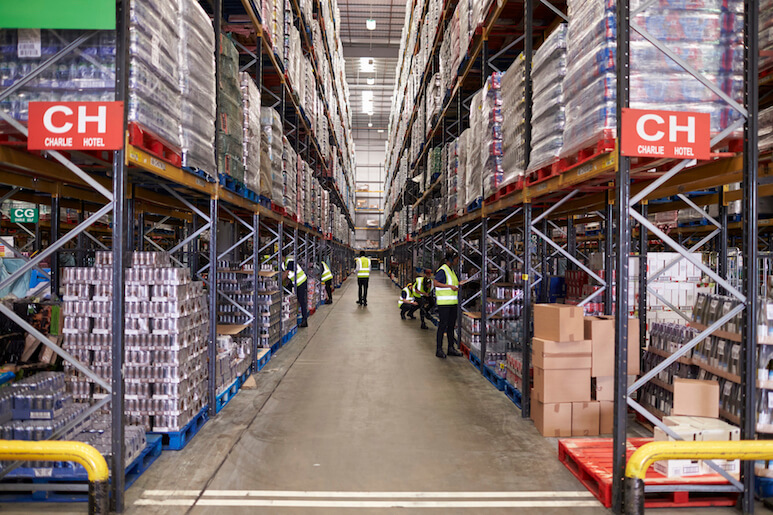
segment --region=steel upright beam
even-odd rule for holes
[[[606,197],[607,203],[605,207],[604,234],[604,262],[605,274],[604,279],[608,285],[604,293],[604,315],[612,315],[613,294],[614,274],[615,267],[614,254],[614,228],[613,217],[614,219],[612,196],[610,190],[606,190]]]
[[[34,239],[35,237],[34,249],[36,253],[42,251],[42,243],[40,221],[40,216],[38,216],[38,220],[35,224],[34,233],[35,231]],[[36,209],[39,214],[40,212],[40,204],[36,204]]]
[[[464,240],[463,235],[463,224],[460,223],[457,227],[457,249],[456,249],[458,258],[457,277],[462,278],[462,272],[464,268],[463,263]],[[458,304],[457,305],[457,316],[456,339],[459,344],[461,341],[461,334],[462,308],[462,299],[457,291]],[[433,279],[435,274],[436,263],[432,262],[433,270]]]
[[[84,267],[86,262],[86,238],[82,233],[77,236],[77,243],[76,262],[78,267]],[[80,208],[78,212],[78,224],[80,224],[86,219],[85,212],[85,206],[83,200],[80,203]]]
[[[630,159],[622,155],[618,148],[618,171],[615,182],[615,206],[617,253],[617,287],[615,321],[615,344],[613,428],[613,488],[612,511],[617,514],[622,513],[624,506],[624,477],[626,461],[627,399],[627,370],[628,306],[628,267],[630,243],[630,230],[628,212],[630,201]],[[622,120],[622,110],[629,107],[629,81],[630,77],[629,62],[630,40],[630,0],[618,0],[616,5],[617,23],[617,120]],[[622,124],[617,123],[617,141],[621,141]],[[607,283],[611,285],[612,281],[607,277]]]
[[[480,339],[480,356],[481,365],[480,370],[483,375],[486,365],[487,341],[488,332],[487,329],[487,322],[488,318],[487,313],[488,273],[488,217],[483,217],[481,221],[480,252],[481,250],[481,316]]]
[[[548,302],[549,284],[548,286],[549,278],[548,249],[546,239],[540,238],[539,246],[540,262],[540,270],[541,276],[539,302]],[[548,222],[547,217],[542,219],[542,233],[548,235]]]
[[[283,311],[284,298],[284,282],[282,276],[282,265],[284,261],[283,250],[284,252],[284,224],[280,221],[277,228],[278,254],[278,265],[277,270],[279,270],[280,313]],[[280,331],[280,340],[284,335],[284,329],[283,316],[280,314],[280,321],[279,325]]]
[[[218,197],[211,197],[210,202],[210,231],[208,285],[209,323],[208,362],[208,411],[210,418],[214,418],[216,414],[217,378],[216,370],[217,360],[217,328],[218,296],[217,271],[218,266],[217,235],[217,226],[219,206],[219,201]]]
[[[648,242],[649,241],[647,228],[639,223],[639,276],[638,274],[640,293],[639,291],[638,308],[639,330],[639,342],[640,352],[646,346],[647,324],[647,294],[646,290],[648,269],[647,271]],[[641,215],[646,218],[648,215],[648,205],[645,200],[640,207]]]
[[[746,308],[744,312],[742,325],[741,386],[742,393],[741,436],[742,440],[751,440],[755,439],[756,419],[756,371],[758,331],[757,320],[758,298],[758,211],[758,126],[759,92],[758,88],[759,22],[759,0],[744,0],[744,8],[745,106],[748,114],[744,128],[743,197],[743,254],[744,258],[743,293],[746,298]],[[741,510],[748,515],[754,512],[754,461],[742,461],[742,477],[744,488]]]
[[[51,224],[49,236],[49,245],[52,245],[58,241],[60,233],[61,216],[60,207],[60,199],[57,193],[51,196]],[[51,270],[51,292],[52,298],[58,298],[60,290],[60,282],[59,253],[57,250],[51,256],[50,262]]]
[[[258,212],[253,213],[253,229],[254,233],[252,262],[253,260],[253,307],[252,312],[253,316],[252,327],[252,370],[255,374],[258,370],[258,358],[257,356],[260,331],[260,316],[259,301],[260,293],[257,288],[258,282],[258,274],[260,270],[260,216]]]
[[[120,149],[113,154],[112,212],[113,220],[112,251],[112,280],[113,286],[111,316],[111,329],[112,333],[111,350],[112,367],[111,372],[111,442],[112,460],[111,497],[112,509],[117,513],[122,513],[124,509],[125,477],[125,399],[123,369],[125,354],[124,350],[125,328],[125,278],[124,271],[130,264],[130,254],[128,244],[128,235],[129,219],[127,209],[126,195],[128,186],[128,173],[125,157],[125,149]],[[122,124],[125,129],[127,118],[129,30],[129,1],[122,1],[117,4],[116,17],[116,43],[117,47],[115,67],[115,101],[124,101],[124,111],[122,117]],[[57,283],[52,282],[52,294],[58,290],[58,272]],[[58,230],[59,207],[57,202],[56,211],[56,225]],[[52,210],[52,233],[54,226]],[[52,275],[54,270],[52,261]]]
[[[720,232],[718,240],[714,240],[718,243],[718,274],[725,280],[729,279],[728,268],[728,207],[725,195],[726,191],[724,186],[719,189],[719,195],[718,210],[720,226]],[[718,285],[717,289],[719,294],[725,294],[725,289]]]
[[[126,216],[128,221],[127,232],[127,249],[134,250],[135,246],[135,213],[134,190],[134,185],[132,185],[128,192],[130,195],[126,203]]]
[[[522,321],[522,366],[521,411],[523,418],[530,418],[530,385],[531,335],[532,293],[531,282],[532,270],[531,249],[532,203],[526,203],[522,206],[524,211],[523,222],[523,271],[522,278],[524,295],[523,296]],[[529,5],[532,0],[526,0]]]
[[[570,215],[567,219],[567,252],[573,256],[577,256],[577,244],[576,237],[575,220],[574,215]],[[567,270],[575,270],[576,266],[568,259],[567,266]]]

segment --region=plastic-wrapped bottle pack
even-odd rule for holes
[[[280,116],[272,107],[261,107],[261,124],[262,130],[261,149],[261,194],[272,200],[275,204],[284,205],[284,190],[282,166],[283,145],[282,124]]]
[[[503,75],[501,79],[501,88],[503,117],[502,128],[502,159],[503,177],[498,189],[524,177],[526,153],[525,144],[525,99],[524,95],[525,73],[524,57],[521,53],[511,66]]]
[[[503,117],[501,83],[502,73],[495,71],[486,81],[483,92],[481,127],[481,169],[483,189],[483,197],[487,198],[497,192],[504,182],[502,127],[504,122]]]
[[[246,187],[255,192],[260,192],[260,161],[261,125],[260,121],[261,107],[260,92],[251,76],[245,72],[241,72],[241,83],[243,103],[243,152],[244,182]]]
[[[206,400],[206,343],[208,339],[208,310],[203,284],[191,280],[189,269],[172,268],[168,254],[152,252],[134,252],[131,267],[126,273],[126,352],[125,377],[127,392],[127,420],[155,431],[175,431],[180,429],[202,408]],[[111,372],[110,302],[101,295],[110,284],[111,256],[110,252],[98,252],[96,258],[96,266],[91,268],[68,268],[64,270],[63,282],[66,293],[78,293],[77,300],[65,300],[63,305],[64,325],[64,349],[76,356],[104,379],[109,379]],[[105,395],[97,385],[66,363],[65,368],[68,390],[75,400],[91,400]],[[84,287],[90,290],[90,295],[85,294]]]

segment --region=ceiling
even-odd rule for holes
[[[352,111],[352,130],[357,131],[372,131],[374,136],[386,138],[386,132],[391,106],[391,98],[395,85],[395,69],[405,15],[406,0],[384,0],[380,2],[369,2],[365,0],[337,0],[341,18],[341,38],[346,64],[346,75],[350,91],[350,104]],[[373,92],[373,116],[363,113],[363,92]],[[372,58],[374,71],[363,71],[362,60],[367,61]],[[366,28],[366,19],[373,19],[377,22],[375,30],[371,31]],[[368,84],[368,79],[373,79],[374,84]]]

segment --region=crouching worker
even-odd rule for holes
[[[400,298],[398,302],[401,312],[400,314],[402,319],[405,320],[407,315],[410,319],[415,319],[414,313],[419,309],[419,305],[414,297],[413,284],[409,284],[404,288],[402,289]]]

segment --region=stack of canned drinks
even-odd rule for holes
[[[191,281],[189,269],[172,267],[168,254],[160,252],[134,252],[131,268],[126,270],[125,298],[125,357],[126,407],[127,423],[143,425],[147,431],[168,432],[180,430],[204,407],[207,392],[206,353],[209,329],[208,310],[203,283]],[[111,273],[112,255],[108,252],[97,252],[94,268],[65,268],[63,276],[64,349],[105,380],[110,378],[112,363],[111,347],[112,285]],[[68,362],[65,367],[68,392],[77,400],[90,400],[102,397],[107,394],[89,378],[77,372]]]
[[[288,333],[297,326],[297,319],[299,315],[299,306],[297,296],[293,293],[288,294],[286,292],[282,299],[282,327],[286,335]]]

